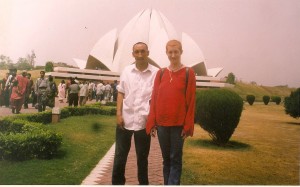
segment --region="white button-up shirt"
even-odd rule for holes
[[[120,77],[120,82],[117,88],[119,92],[124,93],[123,105],[122,110],[122,114],[124,121],[124,128],[136,131],[141,130],[145,128],[146,121],[150,110],[150,105],[149,101],[151,100],[151,96],[153,88],[154,80],[158,69],[150,64],[148,64],[148,68],[141,72],[137,69],[135,63],[126,67],[125,68]]]

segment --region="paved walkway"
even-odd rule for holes
[[[114,155],[115,145],[113,145],[103,158],[102,158],[96,166],[87,177],[83,180],[82,185],[111,185],[111,178],[113,162]],[[149,181],[150,185],[163,185],[162,159],[161,153],[157,137],[151,139],[151,145],[148,162],[149,162],[148,167],[148,171]],[[125,176],[126,178],[126,185],[138,185],[137,172],[137,168],[134,143],[132,140],[132,145],[128,157]],[[18,115],[16,114],[12,114],[11,109],[5,108],[0,107],[0,117],[12,115]],[[37,109],[33,108],[31,104],[29,104],[29,109],[23,109],[22,107],[21,113],[36,113]],[[54,106],[62,108],[68,106],[68,103],[62,103],[58,102],[57,98]],[[91,103],[95,102],[94,100],[93,101],[89,101],[86,103]],[[46,108],[47,111],[51,108]]]
[[[114,144],[103,158],[97,165],[87,178],[81,183],[84,185],[111,185],[111,179],[113,163],[115,144]],[[150,185],[163,185],[162,158],[161,153],[157,137],[151,139],[151,145],[148,162],[149,162],[148,167],[148,171],[149,181]],[[132,139],[132,145],[129,153],[125,173],[126,181],[126,185],[138,185],[137,172],[137,168],[135,152],[135,147]]]

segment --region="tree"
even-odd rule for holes
[[[285,100],[284,105],[286,114],[288,114],[292,117],[295,118],[299,118],[300,116],[300,88],[299,88],[296,90],[291,92],[290,96],[285,98]]]
[[[47,72],[53,72],[54,68],[54,66],[53,62],[49,61],[47,63],[46,61],[45,70]]]
[[[35,60],[36,56],[34,50],[32,50],[30,55],[29,53],[27,56],[28,63],[33,67],[35,67]]]
[[[240,118],[243,108],[243,100],[239,95],[232,91],[224,89],[211,89],[209,90],[203,90],[197,93],[196,105],[195,122],[199,124],[205,130],[209,133],[210,137],[212,137],[213,141],[220,145],[224,145],[228,142],[239,122]]]
[[[31,66],[26,58],[19,58],[17,63],[16,64],[17,69],[20,70],[28,70],[32,69],[32,66]]]
[[[235,75],[233,73],[229,73],[227,77],[227,78],[226,82],[230,84],[235,84]]]
[[[8,67],[12,64],[12,60],[10,59],[11,58],[4,55],[0,55],[0,69],[8,69]]]

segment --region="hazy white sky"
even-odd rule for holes
[[[223,77],[232,72],[240,79],[247,82],[254,81],[265,86],[288,85],[292,87],[300,87],[300,0],[0,0],[0,54],[8,56],[15,62],[21,57],[25,57],[33,50],[35,51],[37,64],[45,64],[46,61],[63,62],[74,64],[72,58],[78,58],[86,60],[91,50],[98,40],[109,31],[115,28],[122,29],[128,21],[140,11],[147,8],[153,8],[162,12],[179,32],[185,32],[193,38],[202,50],[206,60],[207,68],[224,67],[223,71],[219,76]]]

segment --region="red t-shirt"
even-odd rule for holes
[[[196,83],[194,71],[189,67],[188,80],[186,85],[186,68],[183,68],[175,72],[169,71],[166,67],[161,77],[161,69],[157,72],[154,84],[154,88],[152,94],[150,110],[146,126],[147,133],[149,134],[151,129],[156,125],[161,126],[182,126],[186,134],[192,136],[194,129],[195,96]]]

